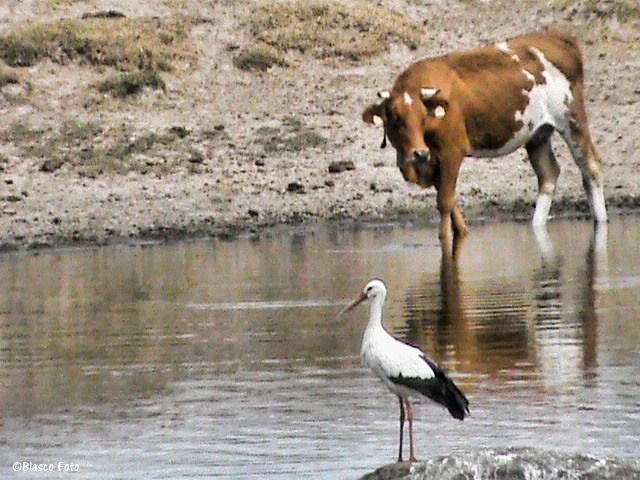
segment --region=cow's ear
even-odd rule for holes
[[[384,119],[383,110],[380,104],[375,105],[371,105],[364,110],[362,117],[364,122],[378,126],[384,125]]]

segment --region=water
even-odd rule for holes
[[[640,452],[640,226],[637,217],[613,217],[607,232],[594,235],[589,222],[554,220],[546,236],[523,223],[475,226],[456,263],[442,262],[435,230],[391,225],[352,230],[319,227],[308,231],[287,230],[256,240],[182,242],[173,244],[5,255],[0,257],[0,478],[70,478],[57,464],[78,470],[72,478],[197,478],[316,479],[355,478],[394,460],[397,453],[397,400],[364,368],[358,357],[360,338],[368,316],[364,306],[339,319],[335,315],[374,275],[384,279],[390,290],[384,317],[387,327],[417,343],[442,364],[471,401],[471,417],[460,423],[426,400],[416,406],[416,448],[418,458],[485,459],[493,450],[516,449],[547,463],[564,454],[572,466],[581,454],[632,462]],[[54,465],[54,472],[12,472],[13,462]]]

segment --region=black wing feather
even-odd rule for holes
[[[426,396],[432,400],[446,407],[451,415],[456,419],[463,420],[469,413],[469,403],[466,397],[453,381],[446,376],[445,372],[441,369],[437,363],[422,354],[421,358],[430,366],[436,376],[428,379],[412,377],[405,377],[400,374],[398,377],[390,378],[394,383],[406,386]]]

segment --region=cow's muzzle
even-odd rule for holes
[[[426,163],[430,160],[431,155],[429,150],[414,150],[414,160],[417,164]]]
[[[424,187],[428,187],[434,184],[435,180],[439,174],[439,163],[436,156],[433,155],[429,149],[415,149],[409,158],[399,157],[398,165],[406,181],[418,184]]]

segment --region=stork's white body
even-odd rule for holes
[[[403,398],[417,394],[414,390],[394,382],[390,379],[400,377],[417,378],[428,380],[435,377],[435,373],[425,360],[425,355],[421,350],[398,340],[389,334],[382,325],[382,308],[383,298],[373,298],[370,308],[370,318],[364,333],[361,348],[361,356],[364,362],[384,383],[392,392]]]
[[[363,335],[361,350],[361,355],[365,363],[399,399],[400,413],[400,435],[398,461],[402,461],[403,453],[403,433],[405,414],[409,424],[410,446],[410,454],[409,461],[415,461],[413,442],[413,414],[409,396],[421,394],[446,407],[452,416],[461,420],[468,414],[468,402],[464,395],[453,382],[449,379],[435,362],[427,357],[420,349],[407,344],[395,338],[385,330],[382,323],[383,307],[387,292],[384,282],[375,278],[369,282],[362,293],[343,312],[350,310],[365,300],[370,300],[370,313],[369,320]]]

